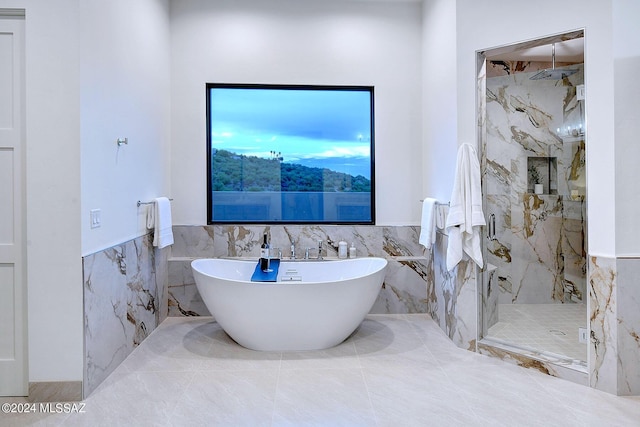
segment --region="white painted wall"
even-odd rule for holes
[[[62,381],[81,381],[83,374],[83,320],[82,255],[132,238],[145,233],[134,203],[140,198],[147,199],[169,191],[169,45],[168,0],[113,1],[109,2],[64,0],[54,2],[23,0],[0,0],[0,8],[26,9],[26,194],[29,372],[29,382]],[[89,208],[102,208],[103,228],[93,234],[89,229]],[[119,136],[129,136],[131,144],[117,153],[115,139]]]
[[[456,54],[456,2],[449,0],[423,0],[423,47],[422,51],[423,67],[423,115],[422,120],[424,144],[423,143],[422,178],[418,175],[411,179],[421,179],[423,185],[423,197],[434,197],[443,202],[449,202],[453,185],[458,144],[456,123],[457,101],[456,92],[457,77]]]
[[[240,0],[232,2],[219,0],[182,0],[171,3],[172,141],[171,164],[174,205],[173,217],[176,224],[206,224],[206,183],[205,82],[375,85],[376,180],[377,224],[418,224],[422,189],[421,36],[421,4],[413,2],[358,2],[346,1],[302,2],[295,0]]]
[[[80,1],[80,84],[82,157],[81,162],[82,196],[81,209],[82,253],[86,255],[124,242],[147,233],[145,225],[146,206],[136,207],[137,200],[148,201],[159,196],[170,195],[170,172],[169,151],[170,123],[169,0],[112,0],[108,1]],[[101,228],[90,229],[90,209],[101,209]],[[116,141],[120,137],[128,137],[128,145],[117,146]]]
[[[581,28],[585,28],[585,69],[587,133],[588,246],[590,255],[611,256],[615,254],[616,207],[615,192],[614,124],[613,69],[612,10],[611,1],[553,0],[540,0],[533,2],[505,2],[501,0],[457,0],[457,131],[460,142],[476,140],[476,114],[475,89],[476,51],[538,38],[542,36],[561,33]],[[625,20],[634,20],[637,15],[626,15]]]
[[[636,106],[640,97],[640,85],[638,75],[640,68],[640,27],[637,22],[640,15],[640,3],[636,0],[615,0],[613,4],[613,46],[615,86],[614,96],[615,125],[616,221],[616,251],[618,256],[640,256],[640,227],[638,220],[640,209],[640,191],[638,165],[640,158],[640,124]]]
[[[78,0],[61,0],[54,2],[19,0],[0,0],[0,8],[18,8],[26,10],[26,198],[28,309],[28,335],[29,381],[82,381],[83,353],[83,325],[81,261],[80,200],[80,147],[78,19]]]

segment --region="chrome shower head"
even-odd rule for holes
[[[554,69],[546,69],[542,70],[530,77],[531,80],[560,80],[573,74],[578,71],[574,69],[558,69],[552,68]]]
[[[552,45],[552,68],[542,70],[530,77],[531,80],[559,80],[569,76],[577,72],[577,69],[555,69],[555,42]]]

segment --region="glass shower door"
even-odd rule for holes
[[[586,362],[587,345],[581,342],[581,328],[587,328],[586,296],[586,192],[585,179],[584,64],[565,66],[572,73],[555,73],[556,79],[530,79],[541,70],[534,63],[504,72],[505,61],[492,59],[491,52],[487,52],[484,107],[485,111],[481,166],[483,173],[484,212],[487,218],[487,232],[484,239],[485,268],[482,277],[482,337],[535,352],[543,352]],[[500,63],[499,70],[491,67]]]

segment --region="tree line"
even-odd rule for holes
[[[212,184],[212,191],[281,191],[318,192],[371,192],[371,181],[361,175],[353,176],[349,174],[335,171],[326,168],[310,167],[292,163],[285,163],[280,155],[267,159],[254,156],[241,155],[226,150],[213,150],[211,158]]]

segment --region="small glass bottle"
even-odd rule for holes
[[[340,241],[338,245],[338,258],[342,259],[346,259],[347,257],[347,242],[343,241]]]
[[[265,272],[269,271],[269,246],[267,238],[267,233],[265,233],[263,237],[263,242],[261,246],[260,255],[260,267],[263,272]]]
[[[353,242],[352,241],[351,246],[349,249],[349,258],[356,258],[357,254],[356,253],[356,249]]]

